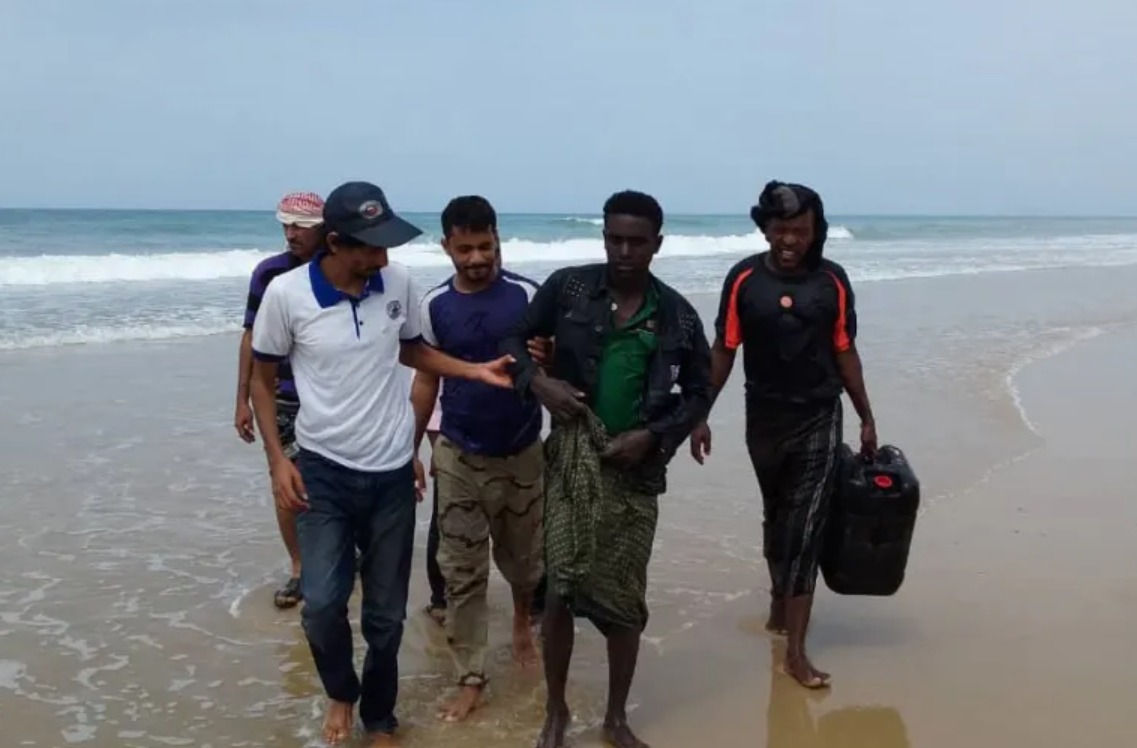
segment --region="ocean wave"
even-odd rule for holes
[[[127,288],[111,283],[77,286],[22,286],[0,291],[7,313],[0,325],[0,350],[44,348],[138,340],[157,340],[237,333],[240,325],[243,284],[230,282],[137,285]],[[835,246],[832,257],[846,266],[854,284],[889,282],[904,283],[915,279],[1012,273],[1066,267],[1101,267],[1137,265],[1137,249],[1105,251],[1012,252],[983,255],[963,251],[952,258],[942,251],[919,258],[894,256],[883,250],[866,250],[853,243]],[[711,303],[706,296],[718,294],[726,271],[738,257],[725,254],[713,257],[661,258],[657,265],[660,276],[684,294],[704,296],[698,303]],[[424,288],[448,276],[451,268],[440,263],[437,267],[421,268],[415,274]],[[540,281],[564,261],[556,261],[521,269],[529,276]]]
[[[939,241],[878,242],[857,240],[842,226],[834,226],[826,255],[844,264],[854,282],[1024,271],[1068,267],[1105,267],[1137,264],[1137,235],[1091,235],[1042,239],[983,239]],[[255,264],[274,253],[258,249],[233,249],[216,251],[19,256],[0,259],[0,287],[32,289],[80,284],[97,288],[99,284],[246,279]],[[658,262],[659,271],[689,292],[716,288],[726,270],[735,259],[766,248],[764,237],[756,233],[732,235],[667,235]],[[503,241],[505,263],[538,278],[557,266],[602,261],[605,255],[599,238],[577,238],[543,242],[514,238]],[[425,276],[444,275],[451,262],[438,245],[418,242],[391,251],[390,258],[412,268],[420,268]]]
[[[274,253],[256,249],[231,249],[220,251],[164,252],[144,254],[115,253],[96,255],[47,255],[7,258],[0,262],[0,286],[43,286],[63,284],[188,280],[199,281],[247,277],[256,263]],[[507,239],[502,246],[505,260],[512,264],[597,261],[603,258],[603,246],[598,238],[581,238],[550,242],[537,242],[521,239]],[[666,237],[663,250],[669,258],[740,254],[756,251],[766,245],[763,237],[756,232],[748,235],[715,236],[699,235],[670,235]],[[414,243],[391,251],[391,258],[411,267],[445,267],[451,263],[441,248],[434,244]],[[841,227],[833,227],[830,234],[837,240],[852,239],[851,233]]]
[[[239,331],[239,326],[235,321],[219,319],[218,321],[193,324],[150,324],[143,322],[132,324],[110,325],[82,325],[72,329],[21,335],[8,338],[0,337],[0,350],[16,350],[115,342],[168,339],[206,336]]]
[[[1004,377],[1004,385],[1021,420],[1028,430],[1037,436],[1044,436],[1032,419],[1023,403],[1018,381],[1019,376],[1024,369],[1033,364],[1061,354],[1080,343],[1088,341],[1105,334],[1108,330],[1106,326],[1092,325],[1087,327],[1075,328],[1054,328],[1049,332],[1059,335],[1058,339],[1024,356],[1013,364]]]

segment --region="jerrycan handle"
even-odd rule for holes
[[[897,496],[899,487],[895,478],[887,472],[878,470],[892,465],[893,461],[890,454],[885,449],[879,449],[872,455],[857,454],[859,459],[866,474],[865,476],[877,491],[890,498]]]

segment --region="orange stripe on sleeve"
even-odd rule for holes
[[[833,342],[836,352],[845,352],[851,348],[851,341],[848,333],[847,320],[847,290],[836,274],[827,270],[826,272],[832,277],[837,291],[838,303],[837,316],[833,332]]]
[[[739,296],[742,284],[753,272],[753,268],[747,268],[741,272],[732,285],[729,297],[725,327],[725,336],[724,345],[729,350],[735,350],[742,345],[742,327],[738,309]]]

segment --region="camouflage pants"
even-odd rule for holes
[[[438,437],[434,455],[438,495],[439,565],[446,582],[447,631],[460,685],[483,685],[486,681],[484,666],[488,639],[488,610],[486,596],[490,569],[491,539],[493,560],[508,583],[528,600],[543,574],[543,449],[539,440],[513,457],[488,457],[465,453],[444,436]]]

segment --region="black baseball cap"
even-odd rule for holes
[[[391,248],[406,244],[422,234],[421,230],[400,217],[394,212],[381,188],[368,182],[355,181],[341,184],[327,196],[323,209],[324,227],[326,231],[349,236],[372,247]]]

